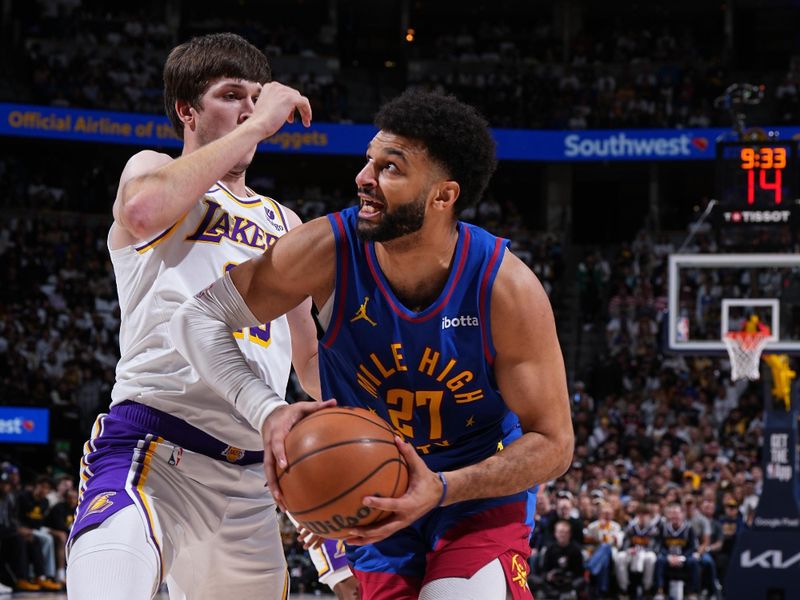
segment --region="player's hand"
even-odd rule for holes
[[[358,582],[354,576],[351,576],[336,584],[333,589],[338,600],[360,600],[361,598],[360,590]]]
[[[345,541],[349,544],[358,545],[372,544],[382,540],[403,528],[408,526],[437,506],[441,497],[443,486],[436,473],[430,470],[414,449],[412,445],[402,441],[399,437],[395,437],[395,441],[408,466],[409,472],[409,480],[407,492],[399,498],[386,498],[374,496],[366,496],[363,501],[364,505],[374,509],[393,513],[390,517],[376,525],[352,529]]]
[[[283,502],[277,479],[276,468],[277,464],[284,470],[287,464],[284,442],[287,434],[296,423],[306,416],[324,408],[336,406],[336,400],[329,400],[324,402],[300,402],[280,407],[274,410],[264,422],[262,429],[262,436],[264,443],[264,468],[268,487],[279,507],[286,513],[286,507]]]
[[[295,112],[299,113],[302,122],[305,127],[310,127],[312,116],[312,110],[308,99],[295,89],[276,82],[270,82],[263,86],[253,112],[248,120],[251,124],[259,127],[263,134],[263,138],[267,138],[275,134],[286,122],[293,123],[295,118]]]
[[[298,524],[297,527],[297,535],[302,544],[304,549],[306,550],[319,548],[324,543],[324,538],[320,537],[304,527]]]

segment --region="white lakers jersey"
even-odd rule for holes
[[[171,227],[146,243],[109,250],[115,273],[121,311],[120,342],[121,357],[116,369],[116,380],[112,393],[112,406],[125,400],[133,400],[178,417],[224,442],[243,449],[260,450],[263,446],[260,434],[224,399],[211,390],[175,348],[169,336],[168,325],[173,313],[180,305],[223,275],[226,270],[261,254],[289,229],[283,208],[273,200],[262,196],[238,197],[219,182],[187,214]],[[266,325],[233,333],[251,368],[281,396],[285,396],[291,361],[290,335],[287,320],[284,316]]]

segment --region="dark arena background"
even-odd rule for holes
[[[800,599],[800,513],[798,509],[796,356],[800,353],[800,259],[797,236],[800,188],[800,4],[795,0],[527,1],[379,0],[194,1],[6,0],[0,3],[0,392],[0,505],[17,511],[18,527],[70,527],[81,456],[95,416],[107,409],[119,351],[119,305],[106,243],[118,178],[129,156],[146,147],[176,154],[181,147],[164,117],[161,72],[168,50],[193,36],[218,31],[237,32],[268,54],[274,78],[308,95],[315,113],[311,129],[289,126],[261,145],[249,173],[251,187],[279,199],[307,220],[356,202],[354,176],[361,169],[376,108],[408,87],[446,91],[479,108],[494,129],[500,162],[485,198],[460,216],[511,240],[511,249],[537,273],[553,304],[567,369],[576,441],[573,464],[565,476],[540,487],[528,582],[537,598],[711,598],[789,600]],[[651,545],[664,581],[654,583],[632,524],[655,520],[663,531],[674,512],[694,530],[695,547],[687,553],[657,537]],[[318,584],[313,566],[287,523],[284,540],[294,597],[330,592]],[[566,519],[583,562],[574,572],[547,557],[560,549],[554,532],[556,519]],[[35,519],[21,508],[44,496],[48,501]],[[0,564],[0,582],[13,589],[17,584],[6,564]],[[758,320],[767,347],[756,347],[751,320]],[[291,401],[305,398],[294,380],[287,391]],[[732,382],[732,368],[750,369],[750,376]],[[786,359],[758,360],[758,351]]]

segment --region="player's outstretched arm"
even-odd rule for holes
[[[275,464],[286,465],[284,445],[285,436],[294,424],[307,414],[334,404],[302,402],[290,405],[252,371],[231,334],[234,330],[268,322],[286,313],[310,296],[318,300],[330,295],[335,281],[335,241],[328,219],[322,218],[300,226],[288,232],[260,257],[246,262],[233,269],[202,292],[179,307],[170,321],[170,334],[176,347],[210,387],[234,406],[263,435],[265,446],[265,472],[269,486],[277,502],[282,503],[275,473]]]
[[[188,211],[215,182],[223,177],[262,140],[275,134],[284,123],[293,121],[295,111],[299,111],[304,125],[310,126],[311,109],[307,98],[296,90],[275,82],[264,85],[251,116],[227,135],[175,160],[165,155],[147,151],[139,153],[130,159],[123,172],[113,210],[116,231],[114,243],[118,247],[151,237],[170,227]]]
[[[347,542],[356,545],[375,543],[413,522],[437,506],[473,499],[511,495],[557,477],[565,472],[571,461],[574,443],[563,359],[548,298],[537,278],[518,258],[507,251],[492,290],[491,307],[491,328],[496,353],[494,369],[500,391],[507,405],[520,419],[523,435],[500,452],[476,464],[444,473],[447,484],[446,491],[438,475],[430,471],[411,445],[397,439],[397,444],[409,467],[409,484],[407,492],[399,498],[366,497],[364,501],[366,505],[393,513],[392,517],[375,526],[355,529]]]

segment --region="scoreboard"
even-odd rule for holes
[[[788,224],[797,205],[800,160],[798,156],[798,140],[738,141],[718,142],[716,149],[717,199],[723,212],[724,223],[732,225],[752,223],[757,224],[780,223]]]

